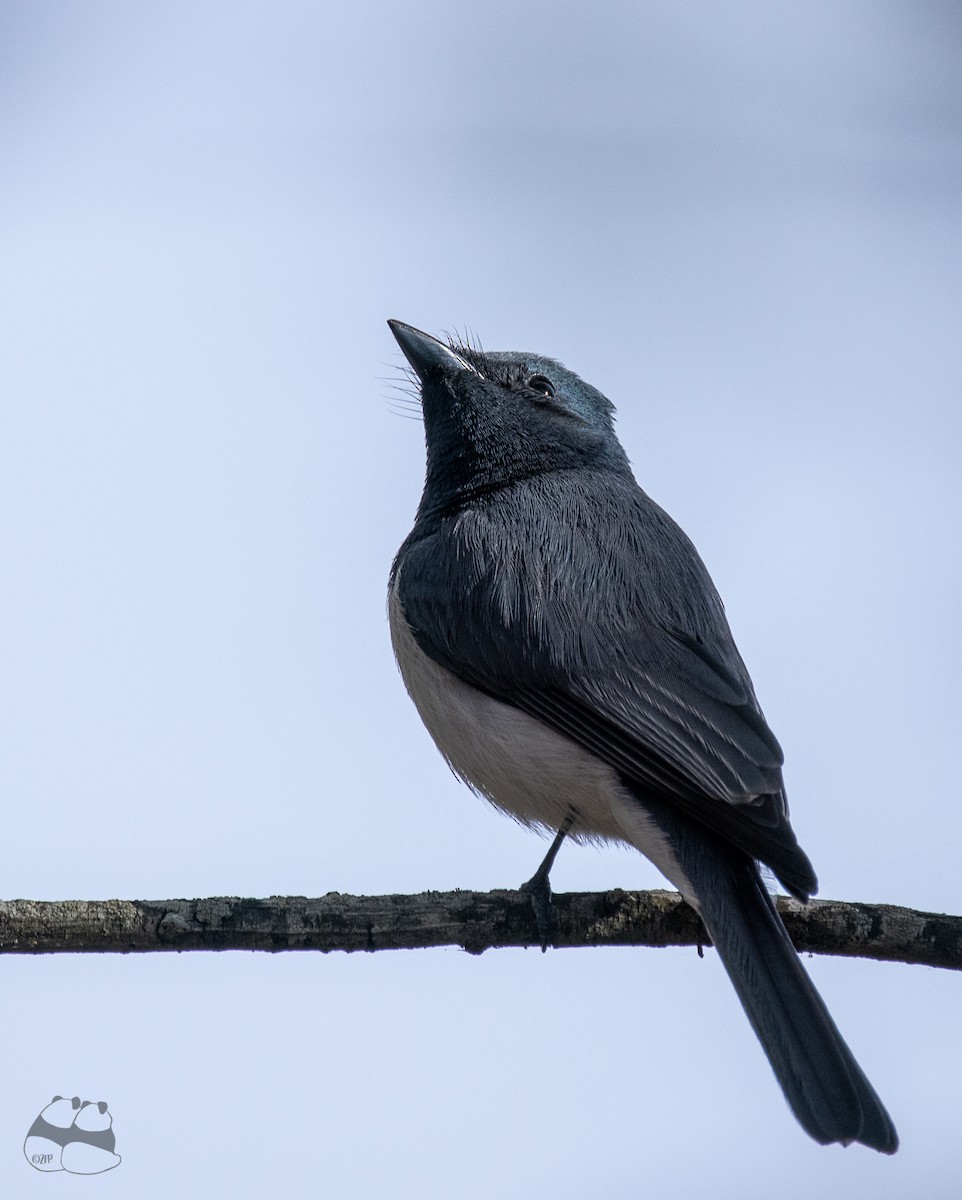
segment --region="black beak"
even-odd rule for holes
[[[455,371],[466,370],[477,373],[474,367],[454,352],[449,346],[428,334],[397,320],[389,319],[388,324],[408,362],[423,384],[431,376],[435,377]]]

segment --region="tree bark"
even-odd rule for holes
[[[0,953],[129,952],[205,950],[310,950],[346,952],[457,946],[475,954],[496,947],[538,947],[541,941],[528,895],[520,891],[450,892],[364,897],[332,893],[319,898],[287,897],[252,899],[229,897],[160,901],[0,901]],[[777,905],[795,945],[802,952],[861,957],[962,970],[962,918],[887,905],[816,900],[807,905],[779,896]],[[711,944],[695,912],[673,891],[555,894],[548,945],[558,948],[585,946],[702,946]]]

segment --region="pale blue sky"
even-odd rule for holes
[[[878,900],[959,913],[959,750],[962,289],[962,18],[951,3],[563,3],[8,3],[0,11],[0,381],[5,402],[0,455],[2,895],[39,898],[364,893],[514,886],[533,872],[544,846],[471,796],[446,770],[405,695],[392,663],[383,603],[387,569],[416,509],[423,467],[422,431],[388,407],[401,358],[384,322],[393,316],[431,331],[469,327],[487,348],[532,350],[558,357],[611,397],[640,483],[686,527],[714,575],[769,720],[785,748],[794,823],[828,898]],[[5,1195],[46,1195],[58,1185],[28,1168],[19,1148],[32,1119],[55,1092],[110,1102],[123,1165],[89,1185],[91,1194],[477,1198],[812,1197],[956,1196],[962,978],[942,971],[841,960],[808,960],[833,1014],[897,1121],[904,1148],[895,1159],[812,1144],[792,1119],[717,960],[687,950],[464,954],[453,950],[368,956],[252,955],[8,958],[0,962],[9,1046],[0,1112],[0,1184]],[[556,890],[661,886],[636,853],[567,847],[553,872]]]

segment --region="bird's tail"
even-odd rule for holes
[[[898,1149],[898,1136],[887,1111],[846,1044],[802,964],[752,859],[720,845],[712,855],[684,855],[682,864],[699,902],[699,912],[788,1102],[802,1126],[818,1143],[860,1143],[889,1155]]]
[[[632,793],[614,812],[628,840],[644,853],[677,885],[699,912],[789,1104],[802,1126],[819,1144],[859,1142],[889,1155],[898,1149],[898,1137],[890,1117],[839,1032],[803,966],[761,878],[755,860],[655,796]]]

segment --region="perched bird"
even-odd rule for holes
[[[478,793],[526,825],[559,831],[538,882],[542,882],[562,837],[628,841],[651,860],[699,913],[796,1118],[817,1142],[864,1145],[893,1154],[899,1143],[892,1121],[840,1034],[802,965],[758,871],[764,863],[792,895],[805,902],[816,890],[816,876],[789,823],[780,746],[766,723],[709,574],[687,536],[638,486],[613,428],[613,406],[601,393],[551,358],[444,342],[394,319],[388,323],[414,373],[420,392],[427,447],[426,481],[413,529],[399,550],[389,578],[389,617],[394,650],[404,683],[434,741],[456,774]]]

